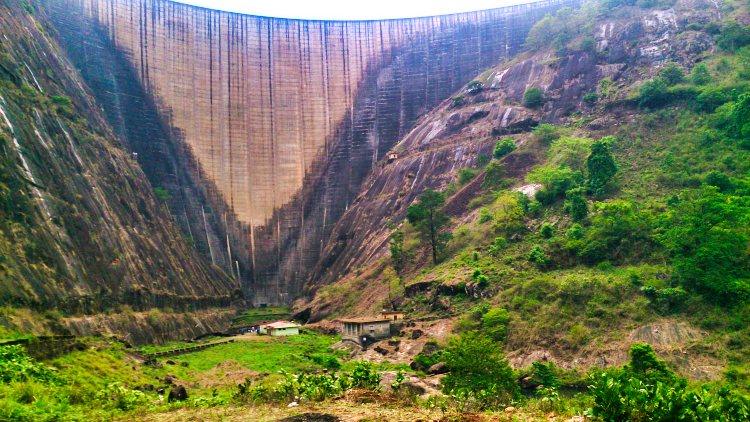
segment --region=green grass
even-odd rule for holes
[[[320,367],[305,356],[316,353],[333,353],[329,347],[339,339],[333,336],[327,336],[303,331],[301,335],[277,338],[271,337],[262,337],[262,340],[254,341],[238,341],[217,346],[201,351],[176,357],[181,362],[187,362],[191,370],[206,371],[227,360],[233,360],[249,370],[272,374],[282,370],[293,372],[320,369]]]

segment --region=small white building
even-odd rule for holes
[[[282,321],[279,321],[264,325],[260,327],[260,333],[269,335],[274,336],[282,336],[299,335],[299,331],[300,325],[292,322]]]

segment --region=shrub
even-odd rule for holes
[[[547,205],[551,204],[564,197],[567,191],[579,185],[582,181],[582,175],[580,171],[576,171],[564,166],[560,167],[544,166],[533,170],[528,174],[527,179],[531,182],[543,184],[543,189],[536,192],[535,197],[542,204]]]
[[[533,134],[536,139],[545,144],[549,144],[563,136],[564,129],[550,124],[541,124],[533,129]]]
[[[491,221],[492,221],[493,217],[492,213],[486,208],[481,208],[479,214],[478,222],[481,224]]]
[[[508,325],[510,318],[509,312],[503,308],[492,308],[483,315],[481,319],[482,321],[482,327],[487,336],[493,340],[499,342],[504,342],[507,336]]]
[[[639,90],[639,98],[638,102],[640,107],[652,108],[662,106],[668,102],[668,88],[666,83],[661,79],[656,79],[644,83]]]
[[[606,260],[617,261],[623,261],[630,256],[648,256],[653,247],[652,240],[652,216],[647,212],[639,210],[635,203],[622,200],[596,203],[596,212],[591,219],[591,226],[587,234],[580,256],[588,263],[592,264]]]
[[[712,80],[712,77],[706,65],[701,63],[699,63],[693,67],[690,76],[690,81],[695,85],[701,86],[709,84]]]
[[[583,138],[564,136],[552,142],[549,152],[549,164],[553,166],[566,166],[574,170],[583,170],[584,163],[590,152],[593,140],[587,138]]]
[[[491,158],[487,155],[483,154],[479,154],[476,159],[475,164],[477,168],[481,168],[487,165],[491,160]]]
[[[504,163],[497,161],[493,161],[486,167],[484,179],[482,185],[482,189],[497,189],[505,187],[507,185],[507,181],[505,179],[506,172],[504,168]]]
[[[589,105],[595,105],[598,100],[598,96],[596,92],[589,92],[582,97],[583,101]]]
[[[475,331],[471,331],[459,336],[451,338],[445,350],[445,357],[446,365],[450,372],[442,381],[442,387],[445,392],[454,395],[467,395],[472,392],[481,398],[481,407],[488,408],[496,408],[509,402],[518,395],[518,387],[512,370],[496,345],[491,339]]]
[[[329,354],[317,353],[310,356],[310,359],[314,362],[322,366],[327,369],[336,370],[341,368],[341,364],[336,357]]]
[[[468,183],[473,180],[476,176],[476,172],[473,170],[469,168],[462,168],[458,173],[458,180],[459,184],[464,185]]]
[[[552,225],[548,223],[543,223],[540,229],[540,234],[543,238],[548,239],[552,237],[554,229]]]
[[[368,361],[357,361],[351,375],[351,387],[354,388],[375,390],[378,389],[381,377],[379,373],[374,368],[373,364]]]
[[[470,82],[467,85],[467,92],[472,95],[474,95],[482,91],[484,87],[484,85],[480,82],[475,80]]]
[[[584,195],[584,188],[577,188],[571,189],[566,192],[566,199],[564,205],[564,211],[569,214],[573,220],[579,222],[585,220],[588,214],[588,203]]]
[[[590,154],[586,160],[586,165],[588,176],[587,184],[590,192],[596,196],[600,196],[606,193],[608,187],[613,180],[617,172],[617,166],[613,156],[610,151],[609,145],[613,138],[609,137],[605,137],[591,145]]]
[[[528,260],[541,268],[547,267],[549,260],[544,249],[541,245],[534,245],[530,251],[528,256]]]
[[[497,141],[493,151],[493,157],[496,159],[500,159],[505,156],[514,151],[517,147],[513,139],[509,137],[507,137]]]
[[[657,238],[666,249],[682,286],[703,294],[708,299],[726,306],[750,300],[750,257],[747,253],[750,242],[746,223],[750,217],[750,203],[735,196],[721,193],[717,188],[708,186],[702,188],[683,192],[670,211],[660,223],[661,230]]]
[[[667,86],[671,86],[675,85],[684,81],[685,75],[683,71],[677,64],[673,63],[669,63],[662,69],[658,72],[658,76]]]
[[[545,101],[541,89],[537,87],[530,87],[524,92],[523,99],[523,103],[525,107],[532,108],[537,108],[543,105]]]
[[[466,102],[465,97],[462,95],[458,95],[453,97],[452,96],[451,102],[452,100],[451,107],[458,107],[464,105]]]
[[[507,193],[500,196],[496,201],[498,208],[495,214],[493,228],[495,233],[510,237],[524,230],[525,226],[523,222],[524,213],[516,195]]]
[[[574,239],[575,240],[580,239],[585,235],[585,231],[581,225],[579,224],[573,224],[566,232],[566,237],[570,239]]]
[[[0,347],[0,382],[5,383],[31,381],[37,381],[43,383],[52,385],[61,384],[62,381],[53,370],[31,358],[22,345],[5,345]]]
[[[720,27],[720,31],[717,40],[718,47],[723,50],[732,52],[746,45],[750,44],[750,30],[746,27],[742,27],[736,22],[730,22]]]

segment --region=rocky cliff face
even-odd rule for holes
[[[577,5],[577,0],[553,0],[487,11],[430,18],[361,22],[324,22],[264,18],[200,9],[163,0],[46,0],[46,9],[55,24],[56,34],[96,94],[115,130],[126,140],[154,185],[171,192],[170,209],[199,249],[242,282],[246,293],[258,303],[286,301],[300,293],[318,259],[333,226],[354,200],[364,178],[389,149],[412,128],[416,119],[482,70],[519,50],[530,27],[545,14],[567,5]]]
[[[531,129],[540,123],[577,124],[582,136],[601,137],[615,132],[619,121],[627,121],[634,113],[633,108],[612,106],[608,111],[596,110],[582,99],[585,93],[596,92],[600,79],[612,79],[614,95],[607,100],[613,105],[623,100],[644,80],[654,76],[662,64],[673,61],[689,69],[715,48],[712,37],[705,32],[693,29],[690,23],[703,24],[721,19],[721,11],[714,3],[701,0],[682,0],[666,11],[628,8],[597,22],[594,28],[595,48],[590,51],[579,51],[559,56],[552,52],[524,53],[483,73],[476,78],[485,85],[481,93],[473,95],[465,89],[454,94],[464,96],[465,101],[458,104],[448,99],[419,120],[413,130],[400,140],[393,150],[398,153],[397,159],[381,162],[363,184],[362,191],[336,225],[327,242],[323,257],[316,266],[307,293],[315,298],[310,302],[301,299],[296,305],[301,317],[317,320],[341,310],[342,300],[360,310],[377,311],[377,306],[387,299],[388,287],[381,274],[389,259],[388,242],[394,226],[399,226],[405,218],[407,209],[427,189],[443,190],[456,179],[459,169],[475,166],[480,155],[491,155],[497,138],[510,135],[519,146],[519,152],[503,159],[507,175],[519,189],[529,168],[545,159],[544,150],[531,141]],[[466,207],[471,200],[481,195],[484,173],[450,196],[445,211],[458,223],[474,219],[476,211]],[[524,92],[531,86],[542,88],[546,103],[537,110],[522,106]],[[329,283],[338,283],[342,292],[355,292],[347,298],[316,291]],[[417,256],[416,268],[426,265],[427,258]],[[592,118],[585,125],[580,125],[580,115]]]
[[[28,2],[0,2],[0,205],[0,304],[39,310],[57,309],[66,314],[85,314],[116,310],[122,305],[139,311],[161,306],[184,311],[228,306],[240,287],[219,269],[210,265],[196,253],[174,223],[165,205],[157,197],[134,157],[122,147],[84,82],[52,38],[53,29],[36,8]]]

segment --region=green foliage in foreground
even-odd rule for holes
[[[488,408],[496,408],[508,403],[518,395],[518,387],[513,373],[498,344],[476,331],[471,331],[459,336],[450,339],[445,351],[446,364],[450,372],[442,381],[442,386],[444,391],[455,396],[472,396],[481,402],[481,407]]]
[[[351,389],[379,390],[381,376],[369,361],[358,361],[351,372],[320,374],[311,374],[303,373],[295,375],[283,373],[284,378],[271,386],[261,383],[255,384],[249,379],[239,385],[234,397],[237,402],[278,403],[299,400],[320,401],[337,396]]]
[[[704,386],[690,387],[685,380],[677,377],[667,368],[665,363],[657,358],[649,345],[643,344],[634,344],[630,350],[631,362],[623,368],[600,372],[592,376],[592,383],[589,387],[594,399],[594,406],[586,413],[597,420],[614,421],[743,421],[750,419],[750,399],[734,393],[727,388],[711,388]]]
[[[29,381],[36,381],[46,384],[60,384],[61,381],[57,374],[48,367],[32,359],[21,345],[9,345],[7,346],[0,346],[0,383],[5,383]]]

